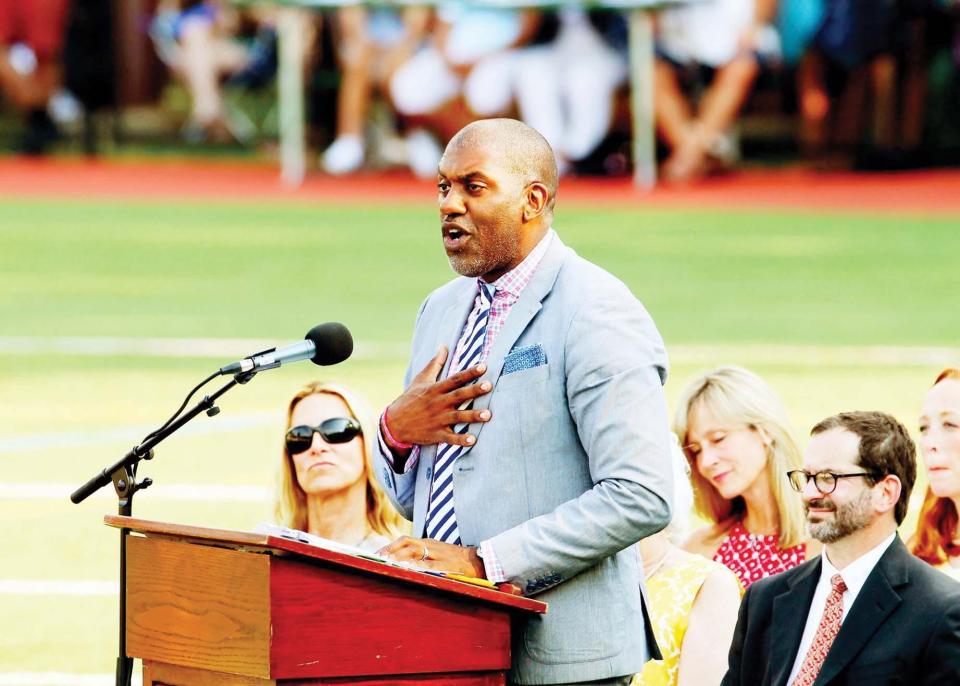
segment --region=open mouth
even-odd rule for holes
[[[469,238],[470,234],[460,227],[453,224],[444,224],[442,228],[444,246],[448,250],[455,250],[461,248]]]
[[[443,247],[449,252],[454,252],[463,248],[466,243],[470,238],[470,234],[465,233],[458,229],[444,234],[443,239]]]

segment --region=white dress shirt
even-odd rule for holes
[[[797,654],[787,684],[792,684],[795,679],[810,648],[823,615],[828,597],[832,589],[831,577],[836,574],[840,574],[847,588],[842,597],[843,601],[842,625],[868,577],[886,550],[893,542],[896,536],[896,531],[879,544],[845,567],[841,572],[829,561],[826,546],[821,556],[821,574],[810,607]]]

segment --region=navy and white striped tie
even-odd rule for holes
[[[431,492],[426,521],[426,537],[448,543],[461,544],[453,503],[453,466],[458,457],[470,447],[440,443],[437,448]],[[479,286],[475,306],[468,321],[473,320],[473,324],[461,337],[460,353],[451,366],[450,376],[478,364],[482,359],[492,298],[492,294],[487,285],[479,282]],[[469,424],[461,423],[452,427],[457,434],[464,434],[468,431]],[[472,401],[466,401],[458,409],[467,409],[472,405]]]

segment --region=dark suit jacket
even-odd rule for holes
[[[880,559],[851,607],[814,686],[871,686],[960,684],[960,584],[911,555],[898,537]],[[822,570],[819,556],[794,569],[754,583],[743,598],[729,658],[729,668],[721,686],[786,686],[799,646],[811,601]]]

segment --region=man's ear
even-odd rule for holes
[[[894,510],[899,500],[902,490],[902,485],[898,477],[894,475],[887,475],[875,485],[875,492],[874,501],[876,509],[881,513]]]
[[[539,182],[533,182],[526,187],[524,193],[523,218],[524,222],[529,222],[544,214],[547,208],[549,200],[549,193],[547,187],[543,184]]]

